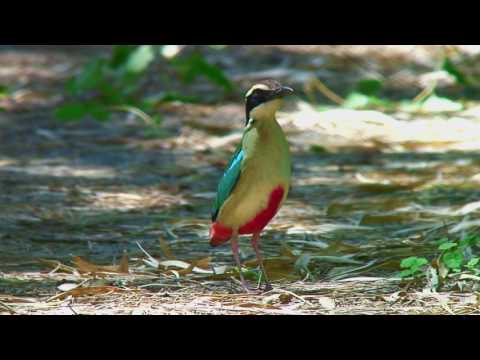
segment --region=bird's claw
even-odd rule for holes
[[[241,286],[244,292],[248,294],[257,294],[259,295],[270,291],[274,289],[270,283],[265,284],[265,285],[263,288],[260,286],[255,287],[255,288],[248,286],[249,285],[245,282],[241,282]]]

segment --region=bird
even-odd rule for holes
[[[289,145],[286,136],[276,118],[276,114],[282,105],[284,98],[293,94],[294,90],[274,80],[265,80],[251,87],[245,97],[246,121],[242,139],[222,176],[218,185],[216,197],[213,205],[210,232],[210,246],[217,247],[230,241],[234,259],[238,268],[242,287],[246,292],[250,292],[241,270],[242,266],[239,253],[239,235],[251,235],[251,245],[255,251],[259,266],[265,281],[265,292],[273,289],[266,272],[259,246],[262,231],[275,216],[286,199],[290,188],[292,169]]]

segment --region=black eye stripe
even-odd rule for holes
[[[271,97],[271,92],[259,89],[255,89],[250,95],[247,99],[246,108],[246,123],[248,126],[248,122],[250,117],[250,113],[254,108],[263,103],[269,100],[270,95]]]

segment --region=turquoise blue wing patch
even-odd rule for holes
[[[233,191],[240,177],[241,171],[241,166],[244,156],[241,144],[240,145],[230,161],[230,162],[219,184],[217,191],[217,195],[214,204],[212,212],[212,221],[215,222],[218,216],[220,210],[224,203],[228,198]]]

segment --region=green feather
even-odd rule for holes
[[[215,222],[217,218],[219,212],[224,203],[228,198],[233,191],[240,177],[241,173],[241,168],[244,156],[244,153],[242,147],[242,143],[240,143],[237,149],[229,163],[219,184],[217,191],[217,195],[213,206],[212,213],[212,221]]]

